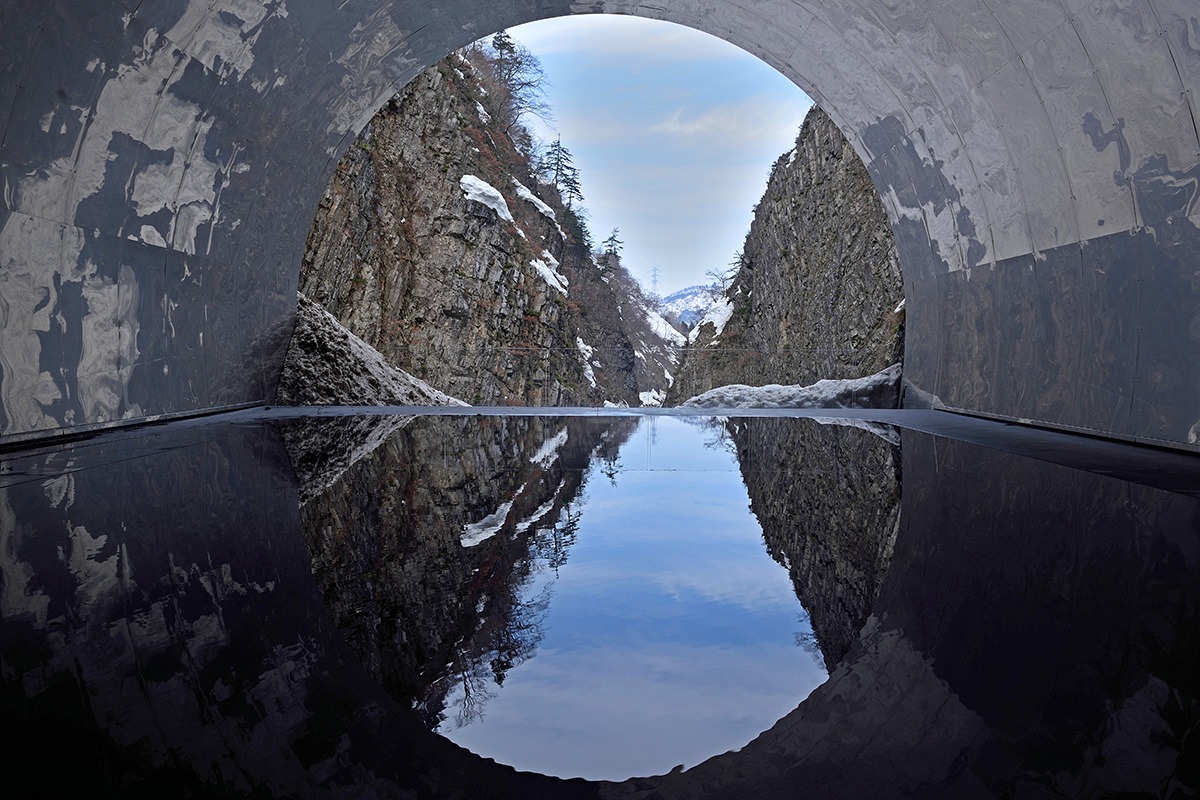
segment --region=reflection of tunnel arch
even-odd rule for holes
[[[908,401],[1196,448],[1200,419],[1200,364],[1192,354],[1200,337],[1200,214],[1194,202],[1200,170],[1200,20],[1194,0],[1026,0],[998,3],[939,0],[767,0],[750,4],[678,0],[663,7],[616,2],[450,0],[439,4],[278,0],[72,1],[10,0],[0,14],[0,111],[3,204],[0,213],[0,436],[269,401],[293,311],[297,267],[312,211],[337,159],[374,110],[421,68],[480,35],[535,18],[604,11],[668,19],[713,33],[760,56],[803,87],[833,116],[870,168],[898,236],[906,276]]]

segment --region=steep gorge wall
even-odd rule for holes
[[[677,403],[715,387],[731,384],[810,384],[821,379],[855,378],[874,373],[902,359],[903,324],[901,273],[893,237],[878,194],[858,156],[828,116],[815,106],[804,122],[793,149],[776,161],[744,245],[741,264],[726,294],[727,305],[717,321],[702,323],[685,355],[667,402]]]
[[[629,300],[597,271],[585,243],[572,240],[560,226],[561,202],[553,188],[538,187],[526,154],[493,122],[484,107],[487,97],[470,62],[457,53],[413,79],[367,126],[337,168],[315,218],[304,258],[300,289],[397,366],[441,391],[476,405],[599,405],[606,401],[638,405],[640,392],[666,389],[665,363],[649,368],[632,354],[636,350],[659,362],[664,358],[639,345],[636,318],[626,325],[619,315],[596,313]],[[464,196],[463,176],[475,176],[500,193],[500,203],[479,202]]]

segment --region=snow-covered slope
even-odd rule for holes
[[[713,302],[689,334],[687,340],[689,344],[694,344],[707,323],[712,325],[711,338],[706,346],[717,346],[726,325],[732,317],[735,308],[726,298],[722,297],[718,301]]]
[[[653,309],[638,302],[639,307],[646,318],[647,323],[655,336],[668,346],[681,347],[686,344],[686,337],[674,328],[663,316]]]
[[[630,311],[635,318],[629,328],[629,335],[634,357],[640,361],[638,375],[653,379],[639,386],[638,396],[641,406],[661,406],[674,379],[673,374],[683,348],[687,342],[686,337],[678,331],[660,314],[639,296],[635,296],[622,311],[623,315]]]
[[[719,387],[689,399],[680,405],[687,407],[714,408],[894,408],[898,406],[901,365],[895,364],[878,373],[861,378],[838,380],[822,380],[808,386],[783,386],[774,384],[758,387],[736,384]]]

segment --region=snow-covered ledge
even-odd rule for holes
[[[901,365],[897,363],[873,375],[855,379],[835,380],[822,380],[809,386],[783,385],[773,384],[758,387],[736,384],[716,388],[686,400],[680,407],[707,408],[896,408],[899,403]]]

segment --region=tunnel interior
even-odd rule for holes
[[[0,11],[0,180],[0,437],[7,442],[92,427],[271,402],[294,314],[297,274],[312,213],[338,160],[375,111],[420,70],[480,36],[528,21],[577,13],[630,14],[676,22],[718,36],[765,60],[807,92],[835,120],[868,166],[896,235],[907,285],[906,402],[1194,450],[1200,448],[1200,364],[1192,355],[1200,338],[1200,216],[1195,203],[1200,164],[1196,90],[1200,87],[1200,17],[1190,0],[1032,0],[1008,3],[770,0],[751,5],[683,0],[662,5],[514,0],[438,4],[232,0],[153,3],[138,0],[16,1]]]
[[[665,19],[713,33],[759,56],[801,86],[836,120],[868,167],[898,236],[907,295],[906,403],[1194,450],[1200,437],[1198,183],[1200,160],[1195,91],[1200,87],[1200,12],[1191,0],[963,2],[907,0],[625,3],[524,0],[414,3],[212,0],[12,0],[0,15],[0,446],[107,425],[271,403],[293,320],[298,269],[314,209],[337,162],[373,113],[421,69],[481,35],[535,19],[578,13],[620,13]],[[895,568],[844,672],[745,751],[651,781],[598,785],[553,781],[478,760],[423,731],[370,680],[329,627],[300,538],[294,464],[277,433],[219,421],[216,426],[96,440],[68,458],[53,448],[18,453],[0,471],[0,529],[26,563],[6,562],[5,646],[28,678],[34,724],[17,756],[60,767],[96,747],[88,727],[60,711],[81,706],[61,697],[78,680],[105,721],[152,720],[155,753],[217,752],[236,780],[338,781],[364,763],[402,789],[417,775],[468,795],[484,786],[514,796],[728,796],[822,782],[832,768],[852,777],[845,794],[945,778],[949,797],[1008,781],[1027,764],[1062,776],[1078,766],[1069,747],[1099,729],[1129,731],[1157,714],[1179,729],[1150,731],[1183,755],[1194,748],[1195,464],[1182,454],[1164,473],[1184,477],[1164,490],[1135,468],[1109,472],[1114,453],[1088,439],[1090,471],[914,432],[903,449],[906,509]],[[213,689],[230,673],[231,647],[209,641],[202,669],[165,670],[217,617],[274,669],[260,676],[271,714],[229,706]],[[300,719],[296,707],[332,708],[334,697],[354,713],[318,720],[291,750],[264,745],[258,727]],[[234,591],[173,630],[170,614],[231,575],[265,591]],[[89,529],[101,536],[80,580],[61,561]],[[1071,788],[1121,785],[1123,761],[1114,757]],[[991,686],[1023,677],[1036,692],[995,702]],[[298,640],[311,644],[313,670],[295,685]],[[1090,518],[1059,488],[1094,487]],[[974,535],[981,507],[996,511],[988,536]],[[829,726],[869,733],[870,753]],[[217,709],[234,723],[193,733]],[[151,523],[183,519],[167,540]],[[117,747],[94,760],[115,763],[129,754]],[[33,562],[46,571],[19,586]],[[305,759],[337,752],[338,765]],[[983,653],[983,670],[960,654]],[[1098,725],[1084,730],[1080,705]],[[132,511],[121,499],[148,498]]]

